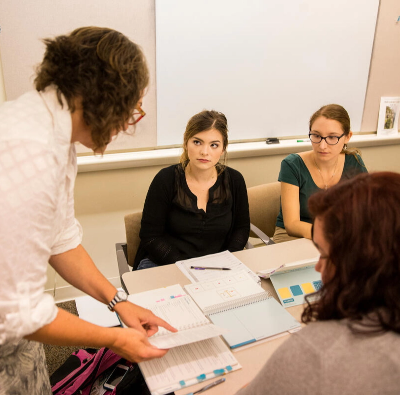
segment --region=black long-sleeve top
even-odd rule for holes
[[[145,201],[140,234],[141,242],[135,258],[134,271],[143,258],[148,258],[158,265],[164,265],[173,263],[179,260],[187,259],[228,250],[232,252],[243,249],[249,236],[250,224],[247,191],[243,176],[237,171],[228,167],[218,176],[216,182],[209,190],[209,198],[206,211],[197,208],[197,198],[189,189],[182,166],[178,164],[163,169],[156,175],[151,184]]]

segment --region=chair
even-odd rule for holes
[[[138,211],[133,213],[128,214],[124,217],[126,234],[126,243],[116,243],[116,249],[117,259],[121,281],[122,287],[127,291],[124,283],[123,282],[122,275],[127,272],[131,270],[129,267],[133,267],[134,261],[140,242],[139,232],[141,227],[142,211]]]
[[[280,199],[281,189],[280,182],[274,182],[272,183],[264,184],[248,188],[247,190],[248,194],[250,217],[251,226],[250,237],[256,237],[262,240],[267,245],[275,244],[271,238],[274,235],[277,216],[280,210]],[[251,244],[246,248],[252,248]]]

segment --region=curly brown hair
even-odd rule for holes
[[[97,149],[109,143],[111,132],[123,130],[127,121],[132,115],[133,111],[149,83],[149,74],[145,58],[140,47],[121,33],[108,28],[94,27],[83,27],[75,30],[68,35],[63,35],[43,40],[46,46],[46,51],[42,63],[38,66],[35,81],[36,90],[41,91],[51,85],[56,86],[58,99],[62,106],[61,94],[64,96],[71,112],[75,111],[76,99],[81,99],[84,120],[90,128],[92,139]]]
[[[311,214],[322,222],[323,234],[329,245],[329,256],[325,270],[331,272],[334,267],[334,274],[317,293],[320,297],[312,303],[313,297],[306,297],[307,306],[302,315],[302,321],[348,319],[350,327],[355,333],[372,333],[388,331],[400,332],[400,174],[389,172],[364,173],[311,196],[309,200],[309,209]]]

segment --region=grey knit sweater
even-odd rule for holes
[[[259,395],[264,394],[275,395],[347,395],[400,395],[400,335],[393,332],[386,333],[382,335],[366,336],[361,337],[353,335],[344,321],[326,321],[312,323],[300,331],[292,335],[272,356],[252,382],[236,394],[239,395]]]

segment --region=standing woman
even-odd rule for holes
[[[198,257],[227,250],[232,252],[242,250],[248,240],[250,227],[249,211],[246,186],[243,177],[239,172],[220,163],[221,156],[225,160],[228,137],[227,121],[225,115],[216,111],[203,111],[190,118],[184,136],[183,152],[180,163],[163,169],[156,175],[149,188],[144,207],[140,234],[141,242],[135,260],[134,269],[141,269],[173,263],[180,260]]]
[[[370,174],[361,174],[324,191],[314,194],[309,200],[310,212],[315,219],[313,230],[313,242],[321,255],[315,269],[320,272],[324,286],[316,293],[306,297],[307,305],[302,315],[302,321],[308,325],[293,335],[278,348],[251,383],[237,394],[246,395],[282,394],[288,395],[307,394],[342,395],[400,395],[400,178],[398,173],[382,172]]]
[[[86,345],[94,347],[107,346],[129,361],[139,361],[163,356],[166,351],[152,347],[146,336],[156,333],[159,324],[170,330],[174,329],[149,311],[126,301],[126,294],[118,291],[99,271],[81,244],[82,234],[81,228],[74,216],[74,184],[77,170],[75,142],[79,142],[97,153],[103,153],[114,135],[128,128],[128,124],[135,122],[135,113],[141,113],[140,104],[149,79],[147,66],[141,49],[121,33],[105,28],[88,27],[76,29],[71,34],[45,40],[46,52],[35,79],[36,91],[28,92],[14,101],[5,103],[0,109],[0,366],[0,394],[51,395],[51,390],[41,342],[58,345]],[[48,263],[69,283],[114,309],[130,328],[102,328],[82,320],[55,306],[53,298],[44,291]]]
[[[341,105],[331,104],[322,107],[311,116],[309,123],[309,136],[312,146],[312,151],[303,152],[299,154],[291,154],[282,161],[278,180],[281,184],[281,205],[280,212],[277,218],[276,227],[273,239],[276,243],[292,240],[301,237],[311,239],[311,217],[308,210],[308,199],[314,193],[320,190],[325,190],[341,181],[352,177],[367,170],[362,160],[360,151],[356,149],[348,150],[347,145],[352,135],[350,128],[350,119],[348,113]]]

